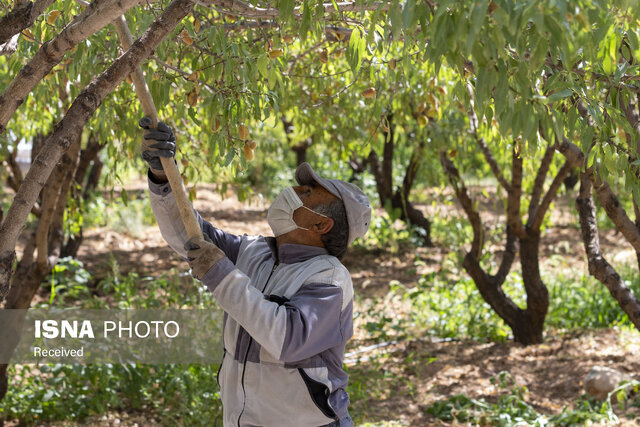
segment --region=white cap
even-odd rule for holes
[[[308,185],[314,182],[320,185],[343,202],[346,211],[349,228],[348,244],[351,244],[356,238],[364,236],[369,227],[371,219],[371,205],[367,196],[355,185],[351,183],[335,179],[325,179],[319,176],[306,161],[297,167],[295,174],[296,181],[301,185]]]

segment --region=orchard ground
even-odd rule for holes
[[[544,344],[523,347],[510,341],[496,342],[459,339],[441,339],[419,333],[390,335],[385,339],[373,340],[366,326],[373,316],[383,317],[388,325],[407,316],[412,307],[397,289],[413,289],[421,277],[441,271],[447,261],[447,254],[464,251],[464,247],[452,247],[445,237],[436,235],[433,249],[400,244],[395,250],[388,247],[351,247],[344,261],[352,275],[356,296],[354,311],[356,315],[355,335],[348,347],[347,363],[352,380],[351,411],[356,421],[382,425],[447,425],[451,422],[437,419],[426,410],[436,402],[460,394],[494,404],[506,391],[490,380],[506,370],[517,386],[526,386],[524,400],[540,414],[554,415],[574,406],[584,393],[583,380],[593,365],[604,365],[635,376],[640,370],[640,333],[631,330],[605,329],[571,331],[547,331]],[[143,276],[156,276],[171,269],[186,271],[188,265],[165,244],[157,228],[148,224],[132,227],[99,227],[85,231],[85,239],[78,256],[97,283],[115,260],[121,273],[134,271]],[[569,265],[573,270],[588,274],[576,216],[572,212],[572,194],[560,198],[552,212],[554,226],[546,229],[541,244],[542,269],[563,269]],[[240,203],[232,196],[221,199],[212,186],[200,185],[194,205],[204,218],[228,232],[239,234],[271,234],[265,218],[267,205],[256,199],[250,203]],[[93,416],[82,425],[108,426],[117,425],[125,426],[159,424],[152,412],[112,412]],[[601,235],[603,253],[617,262],[636,263],[623,238],[613,230],[607,229]],[[486,187],[481,205],[486,227],[498,225],[501,204]],[[457,206],[437,204],[418,205],[430,219],[464,218]],[[141,182],[127,189],[128,196],[144,202],[145,184]],[[638,408],[627,408],[625,414],[637,419],[640,415]],[[53,422],[39,425],[61,426],[78,423]],[[487,246],[499,252],[500,240]],[[634,421],[622,419],[621,425],[636,425]],[[36,303],[49,297],[44,294],[36,297]],[[111,207],[107,204],[108,215],[115,215]],[[431,195],[435,198],[447,196],[443,194]]]

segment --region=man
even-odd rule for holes
[[[345,344],[353,332],[352,317],[353,289],[349,272],[339,261],[353,240],[366,234],[370,221],[371,207],[366,195],[355,185],[338,180],[320,178],[306,162],[299,166],[295,174],[298,186],[286,188],[279,194],[268,211],[267,220],[276,237],[236,236],[217,229],[197,215],[206,239],[188,239],[159,158],[174,156],[176,146],[172,130],[162,122],[156,130],[148,130],[150,121],[144,117],[139,124],[146,129],[142,156],[149,164],[149,180],[151,204],[162,234],[169,245],[189,261],[193,275],[206,285],[225,312],[223,333],[224,357],[218,374],[225,426],[353,426],[348,413],[347,375],[343,368]]]

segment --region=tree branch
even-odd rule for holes
[[[9,167],[9,172],[7,176],[7,185],[16,193],[17,193],[21,184],[22,184],[23,178],[22,172],[16,160],[17,153],[17,149],[9,153],[9,156],[5,160]],[[31,213],[38,217],[40,216],[40,208],[36,202],[31,210]]]
[[[620,106],[624,112],[628,123],[629,123],[636,134],[635,148],[630,143],[630,149],[635,151],[636,155],[640,153],[640,115],[637,109],[640,107],[640,103],[635,103],[631,101],[625,105],[624,101],[624,97],[620,96]]]
[[[555,143],[554,147],[558,151],[570,162],[572,166],[582,166],[585,161],[584,155],[579,147],[571,142],[564,136],[562,143]]]
[[[454,164],[447,156],[446,150],[440,153],[440,160],[444,170],[456,194],[456,196],[461,204],[472,226],[474,235],[471,250],[469,254],[473,259],[478,260],[482,251],[484,243],[484,230],[480,215],[474,207],[473,202],[465,185],[463,180]]]
[[[522,192],[523,161],[517,149],[514,140],[514,145],[512,151],[512,180],[508,194],[507,209],[507,224],[518,238],[526,238],[526,233],[524,229],[520,215],[520,204]]]
[[[555,148],[551,145],[549,145],[546,150],[541,161],[535,180],[529,205],[527,225],[531,224],[536,213],[540,199],[542,195],[545,180],[555,153]]]
[[[63,157],[60,166],[64,172],[61,180],[62,184],[55,208],[51,225],[49,230],[48,243],[49,262],[50,266],[55,265],[60,255],[62,243],[64,238],[64,212],[67,206],[69,192],[70,192],[79,163],[80,157],[81,138],[78,138]]]
[[[93,80],[76,98],[62,120],[58,123],[40,151],[14,200],[0,229],[0,254],[13,250],[18,237],[26,222],[27,216],[39,193],[55,165],[74,139],[80,135],[87,122],[104,99],[109,94],[138,66],[143,62],[175,26],[193,9],[194,5],[190,0],[174,0],[152,24],[142,37],[138,40],[106,70]]]
[[[497,283],[503,283],[511,269],[513,262],[514,262],[517,250],[517,238],[509,226],[507,226],[506,231],[506,240],[505,249],[502,258],[500,266],[497,273],[493,276],[490,278]]]
[[[140,0],[95,0],[78,15],[55,37],[42,45],[28,63],[22,68],[0,96],[0,133],[4,132],[9,121],[17,109],[24,101],[33,88],[58,64],[69,50],[99,30],[129,9],[139,3]]]
[[[19,34],[15,34],[17,35],[12,36],[8,41],[3,44],[0,44],[0,56],[9,56],[13,54],[17,49]]]
[[[579,196],[576,200],[580,221],[581,231],[588,262],[589,273],[606,286],[610,293],[638,330],[640,330],[640,303],[630,289],[626,287],[620,276],[604,257],[601,251],[596,218],[596,208],[593,200],[591,188],[591,177],[583,173],[580,180],[581,181]]]
[[[84,182],[85,176],[89,166],[91,162],[95,160],[100,150],[106,146],[106,142],[101,142],[92,132],[88,139],[86,148],[81,150],[79,163],[76,172],[74,180],[80,185]]]
[[[8,185],[16,192],[17,192],[23,180],[22,172],[16,160],[18,152],[17,147],[15,150],[11,151],[7,157],[5,158],[5,162],[8,164],[10,173],[8,174],[7,181]]]
[[[60,197],[60,192],[62,184],[62,179],[64,172],[60,166],[53,173],[50,180],[49,178],[42,190],[42,213],[39,219],[36,232],[36,238],[37,256],[36,260],[37,266],[40,271],[45,271],[49,265],[48,260],[48,236],[58,198]]]
[[[395,136],[395,125],[393,121],[393,113],[387,114],[388,128],[389,128],[388,132],[383,132],[385,140],[383,151],[382,168],[382,176],[384,184],[385,198],[392,199],[393,187],[393,163]]]
[[[425,139],[421,139],[417,146],[413,150],[403,181],[402,190],[403,197],[405,200],[408,199],[409,195],[418,172],[421,167],[425,144],[426,143]]]
[[[585,173],[594,186],[597,199],[618,230],[632,246],[637,253],[640,253],[640,232],[633,222],[628,216],[624,208],[623,208],[607,182],[602,181],[600,177],[595,173],[592,166],[592,168],[587,169]]]
[[[35,0],[35,1],[17,5],[11,12],[0,19],[0,45],[4,44],[15,35],[19,33],[23,30],[32,26],[36,18],[42,14],[55,0]]]
[[[467,113],[469,120],[471,133],[482,152],[492,172],[500,184],[507,192],[510,191],[510,185],[506,180],[496,160],[491,151],[486,144],[485,140],[478,135],[479,121],[475,112],[474,106],[473,89],[469,86],[467,87],[470,97],[470,104]]]
[[[534,230],[538,230],[542,223],[548,209],[551,203],[556,196],[559,189],[567,175],[568,175],[573,167],[570,161],[565,161],[562,167],[555,177],[545,195],[540,205],[536,210],[532,222],[530,217],[527,225]],[[528,224],[530,220],[531,224]]]

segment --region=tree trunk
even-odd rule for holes
[[[7,371],[8,365],[4,364],[0,364],[0,401],[2,401],[8,390],[8,378]],[[0,418],[0,426],[4,425],[3,424],[3,420],[4,419]]]
[[[0,305],[9,293],[11,288],[10,281],[13,274],[13,268],[15,260],[15,251],[11,250],[0,253]]]
[[[526,310],[519,313],[514,324],[510,325],[514,335],[514,341],[526,346],[542,343],[543,339],[544,318],[540,319],[534,317]]]
[[[293,145],[291,135],[294,129],[293,122],[289,120],[283,115],[281,119],[287,140],[292,150],[296,155],[296,166],[308,161],[307,160],[307,151],[310,146],[314,143],[312,138],[308,138],[296,145]]]
[[[373,174],[376,183],[376,187],[380,200],[381,206],[385,207],[386,203],[391,201],[393,197],[393,176],[392,172],[394,149],[394,126],[391,113],[387,117],[389,125],[389,130],[383,133],[385,137],[385,141],[383,151],[383,158],[381,163],[376,151],[372,148],[367,160],[370,166],[371,173]]]
[[[297,145],[292,147],[292,149],[296,155],[296,166],[308,161],[307,160],[307,151],[311,144],[311,140],[310,138]]]
[[[526,345],[541,343],[543,335],[544,323],[548,309],[549,301],[549,295],[548,290],[542,280],[539,267],[539,243],[540,239],[539,230],[535,230],[527,233],[527,237],[523,239],[519,239],[520,249],[520,260],[522,271],[522,276],[527,297],[527,307],[523,314],[522,319],[518,319],[518,323],[514,329],[514,338],[516,341]]]
[[[524,227],[520,215],[522,167],[522,158],[514,151],[512,158],[512,182],[503,184],[508,190],[506,245],[501,264],[495,276],[488,275],[480,264],[484,240],[484,232],[482,222],[461,176],[453,163],[443,150],[440,157],[445,172],[474,230],[474,236],[471,250],[465,256],[463,266],[474,282],[482,297],[512,330],[515,342],[527,345],[541,343],[543,338],[544,322],[548,308],[549,298],[548,291],[541,279],[538,254],[540,237],[539,224],[536,228]],[[520,247],[520,260],[527,299],[527,308],[523,309],[514,303],[512,299],[503,292],[502,286],[510,270],[516,254],[516,241]],[[566,169],[562,169],[555,178],[540,206],[532,209],[536,218],[543,217],[550,202],[555,195],[560,181],[564,178]],[[536,198],[542,197],[541,187]],[[542,186],[543,180],[539,179],[538,186]]]
[[[468,252],[463,262],[463,266],[469,275],[470,275],[483,298],[490,306],[507,324],[514,332],[515,337],[515,329],[518,323],[517,319],[522,310],[503,292],[502,287],[504,280],[500,281],[493,277],[487,275],[471,252]]]
[[[374,177],[375,183],[381,206],[384,207],[386,203],[391,197],[391,193],[386,190],[391,187],[391,183],[385,181],[380,162],[377,153],[372,149],[369,154],[367,161],[370,167],[371,172]]]
[[[391,201],[391,205],[392,209],[401,209],[401,215],[400,219],[406,223],[420,227],[425,230],[424,244],[429,247],[433,246],[431,239],[431,223],[423,214],[419,209],[415,208],[411,202],[404,196],[403,191],[399,189],[394,195]]]
[[[349,182],[353,183],[357,180],[359,175],[366,171],[368,163],[368,159],[366,157],[360,158],[353,153],[348,163],[352,171],[351,177],[349,178]]]
[[[95,156],[94,162],[89,173],[86,177],[84,183],[81,181],[78,182],[81,192],[77,197],[82,198],[85,208],[93,196],[93,193],[99,182],[101,172],[103,165],[97,155]],[[83,241],[83,227],[81,224],[78,234],[69,236],[66,242],[64,242],[61,248],[61,257],[76,257],[79,249]],[[85,176],[76,172],[76,178]]]
[[[431,239],[431,222],[423,215],[421,211],[415,208],[409,200],[411,191],[419,170],[421,166],[425,144],[425,140],[421,140],[418,145],[414,147],[403,181],[402,187],[397,189],[392,200],[392,208],[399,208],[402,213],[401,219],[407,223],[423,228],[425,232],[424,244],[429,247],[433,246]]]
[[[75,173],[74,182],[75,184],[71,190],[72,196],[75,200],[82,200],[82,206],[86,206],[89,202],[98,183],[102,164],[98,156],[99,152],[106,145],[90,135],[87,146],[80,154],[79,163]],[[77,235],[70,235],[66,242],[60,240],[60,257],[76,257],[80,246],[83,240],[83,228],[81,224]],[[87,172],[91,164],[91,171]]]

